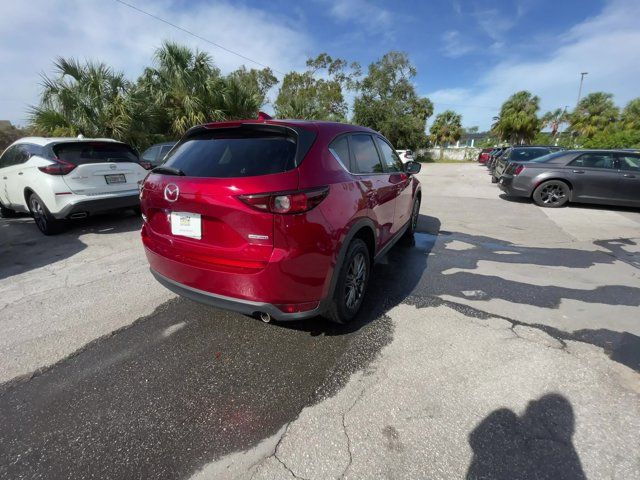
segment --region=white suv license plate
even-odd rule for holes
[[[199,214],[184,212],[171,212],[170,216],[171,230],[171,234],[179,236],[183,236],[200,240],[201,238],[201,215]]]
[[[124,174],[114,174],[110,175],[105,175],[105,179],[107,184],[108,184],[126,183],[126,178]]]

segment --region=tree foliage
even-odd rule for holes
[[[355,84],[355,77],[359,76],[360,66],[356,63],[349,64],[343,59],[334,59],[326,53],[322,53],[315,58],[307,61],[307,70],[303,72],[292,71],[285,76],[274,106],[276,115],[281,118],[310,119],[346,122],[348,107],[343,91],[352,88]]]
[[[542,128],[546,128],[547,127],[551,129],[551,135],[552,139],[556,139],[559,134],[561,126],[569,121],[569,115],[565,109],[558,108],[553,111],[550,111],[544,114],[541,120]]]
[[[613,95],[609,93],[599,92],[595,92],[586,96],[581,100],[572,114],[570,120],[570,130],[589,139],[617,121],[619,116],[619,111],[613,101]]]
[[[537,115],[539,108],[539,97],[533,95],[527,91],[519,91],[507,99],[502,105],[499,116],[494,118],[495,122],[492,126],[492,130],[503,140],[513,144],[521,144],[530,142],[535,136],[540,129],[541,122]]]
[[[443,157],[445,144],[456,142],[462,135],[462,116],[451,110],[447,110],[437,115],[430,129],[430,132],[433,139],[440,147],[440,158],[442,161]]]
[[[399,52],[391,51],[369,66],[367,76],[357,85],[360,93],[354,102],[354,123],[369,127],[380,132],[386,137],[398,148],[416,148],[424,145],[428,142],[425,131],[427,119],[433,114],[433,105],[428,98],[418,96],[412,81],[416,74],[416,69],[410,62],[406,54]]]

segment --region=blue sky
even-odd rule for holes
[[[487,127],[507,96],[520,89],[528,89],[541,97],[542,110],[575,105],[580,71],[588,71],[584,92],[603,90],[612,92],[620,106],[640,94],[640,0],[587,0],[449,1],[311,0],[303,2],[286,0],[248,1],[126,0],[130,3],[281,71],[303,69],[306,58],[324,52],[366,65],[391,49],[406,51],[419,71],[414,83],[419,93],[432,99],[438,112],[450,108],[462,113],[465,126]],[[103,60],[134,79],[150,61],[154,50],[163,39],[175,40],[209,52],[224,72],[249,62],[134,11],[111,0],[33,0],[29,2],[1,2],[0,13],[0,118],[24,124],[28,105],[37,102],[41,72],[50,72],[52,59],[59,55]]]

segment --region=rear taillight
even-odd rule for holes
[[[66,175],[76,168],[76,165],[62,161],[63,160],[56,160],[55,163],[46,166],[38,167],[38,169],[44,173],[51,175]]]
[[[302,213],[310,210],[317,206],[328,195],[329,187],[321,187],[323,188],[302,191],[273,193],[249,195],[242,195],[238,197],[242,202],[257,210],[267,212],[282,214],[293,214]]]
[[[514,175],[518,175],[525,169],[524,165],[518,165],[514,170]]]

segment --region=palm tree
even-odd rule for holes
[[[597,132],[601,131],[618,121],[619,111],[613,102],[613,94],[601,92],[596,92],[588,95],[582,99],[571,116],[570,121],[570,127],[572,131],[584,136],[591,139]]]
[[[542,118],[541,121],[543,127],[551,127],[551,132],[552,138],[555,140],[559,134],[560,126],[564,123],[568,122],[569,116],[566,111],[566,109],[557,108],[556,110],[545,113]]]
[[[442,161],[444,154],[444,147],[446,143],[451,143],[456,141],[462,136],[462,116],[451,110],[447,110],[437,115],[430,129],[433,140],[440,146],[440,153],[439,157]]]
[[[73,59],[58,58],[54,63],[56,77],[43,76],[43,87],[40,104],[30,108],[30,122],[34,131],[44,134],[58,136],[83,134],[88,137],[110,137],[136,144],[144,143],[145,133],[145,126],[150,120],[152,113],[143,98],[134,92],[131,84],[127,81],[122,73],[115,72],[109,67],[102,63],[87,62],[83,64]]]
[[[625,129],[634,130],[640,130],[640,96],[630,101],[625,107],[622,113],[621,117],[622,125]]]
[[[499,116],[494,118],[495,122],[492,127],[495,132],[499,134],[502,140],[508,141],[512,144],[520,144],[529,142],[533,139],[540,129],[540,121],[537,116],[537,112],[539,109],[539,97],[533,95],[527,91],[521,91],[514,94],[503,103]]]

